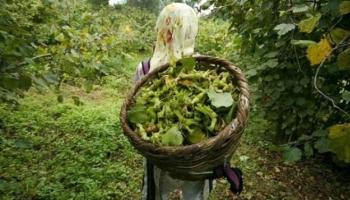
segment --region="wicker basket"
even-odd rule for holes
[[[239,88],[239,100],[235,117],[230,124],[229,124],[215,136],[196,144],[181,146],[159,146],[147,141],[141,139],[137,133],[129,126],[127,119],[127,112],[134,103],[134,97],[142,86],[156,77],[158,73],[167,69],[170,66],[167,64],[155,69],[141,79],[141,81],[137,82],[127,95],[120,113],[120,120],[124,133],[128,138],[133,146],[145,157],[151,162],[161,169],[169,172],[172,177],[185,180],[199,180],[211,177],[213,169],[229,161],[238,145],[240,137],[243,132],[246,125],[249,109],[249,94],[247,81],[240,69],[234,66],[229,61],[207,56],[194,56],[198,67],[199,66],[209,69],[219,68],[226,71],[230,72],[233,77],[233,81]]]

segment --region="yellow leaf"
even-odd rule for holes
[[[128,33],[132,32],[132,30],[130,26],[131,25],[126,25],[124,29],[125,34],[126,33]]]
[[[318,14],[310,18],[306,19],[303,20],[299,22],[298,26],[300,30],[300,32],[311,33],[314,29],[315,27],[318,23],[321,17],[321,14]]]
[[[314,65],[319,64],[325,59],[328,57],[332,49],[330,44],[327,39],[321,39],[320,43],[309,45],[307,49],[307,57],[310,62],[311,65]]]
[[[330,139],[333,139],[338,138],[343,136],[347,133],[350,134],[350,123],[346,124],[342,124],[334,125],[329,128],[329,135],[328,135]]]
[[[350,13],[350,1],[343,1],[339,6],[339,12],[342,16],[343,15]]]

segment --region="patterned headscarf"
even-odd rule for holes
[[[165,7],[161,12],[157,20],[156,27],[157,35],[157,39],[155,47],[154,53],[151,59],[151,70],[168,62],[172,63],[182,58],[182,57],[192,55],[194,52],[195,37],[196,37],[198,29],[198,19],[196,14],[194,10],[189,6],[185,4],[181,3],[172,3]]]

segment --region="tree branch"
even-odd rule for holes
[[[32,58],[29,59],[33,61],[34,61],[41,58],[47,57],[51,57],[51,55],[49,52],[48,54],[44,54],[36,56]],[[29,63],[28,61],[24,61],[15,65],[17,66],[15,67],[19,67],[25,65]]]
[[[314,86],[317,92],[326,99],[332,103],[332,106],[340,111],[344,114],[350,119],[350,114],[338,106],[336,104],[334,100],[323,92],[318,88],[317,83],[318,75],[320,70],[323,66],[325,62],[331,54],[341,46],[343,42],[347,40],[350,36],[348,36],[345,38],[334,47],[331,51],[323,60],[318,67],[315,74],[314,79]]]

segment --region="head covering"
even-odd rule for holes
[[[192,55],[194,52],[195,37],[196,37],[198,29],[198,19],[196,14],[194,10],[189,6],[183,3],[172,3],[165,7],[161,12],[158,18],[156,23],[157,39],[153,55],[151,59],[151,70],[168,62],[172,63],[182,58],[182,57]]]

